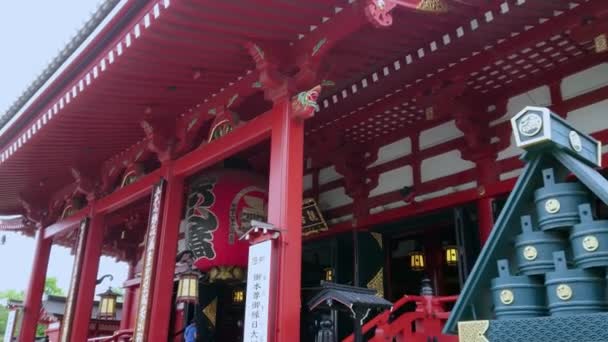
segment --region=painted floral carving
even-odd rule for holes
[[[321,87],[322,86],[318,85],[313,88],[309,90],[300,93],[293,99],[292,104],[292,108],[294,116],[306,119],[312,117],[315,111],[317,111],[320,109],[317,101],[321,91]]]

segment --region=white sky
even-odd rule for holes
[[[0,85],[0,114],[4,112],[22,92],[40,73],[65,45],[95,10],[100,0],[55,0],[51,1],[29,0],[5,1],[0,12]],[[14,233],[1,234],[6,236],[6,244],[0,246],[0,291],[8,289],[25,290],[28,284],[34,251],[34,240]],[[58,284],[67,294],[73,261],[68,249],[54,246],[51,254],[51,258],[47,275],[58,278]],[[127,266],[123,263],[117,263],[112,259],[103,257],[101,261],[99,275],[109,273],[114,276],[113,287],[118,287],[126,280]],[[95,293],[103,292],[110,283],[106,279]]]

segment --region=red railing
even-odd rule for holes
[[[125,342],[132,341],[133,334],[133,330],[129,329],[125,329],[127,330],[119,330],[115,332],[112,336],[107,336],[92,338],[87,340],[87,342]]]
[[[425,342],[429,341],[438,342],[458,342],[458,336],[446,335],[441,333],[444,324],[451,312],[445,310],[446,304],[455,302],[458,296],[408,296],[406,295],[396,302],[391,310],[383,312],[365,324],[362,329],[365,336],[373,335],[366,341],[373,342],[387,341],[406,342]],[[413,311],[405,312],[397,315],[401,308],[410,303],[415,303],[417,308]],[[352,335],[343,340],[343,342],[354,342],[354,336]]]

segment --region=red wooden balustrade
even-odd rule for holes
[[[119,330],[115,332],[112,336],[107,336],[92,338],[87,340],[87,342],[123,342],[132,341],[133,334],[133,330],[131,329],[126,329],[124,330]]]
[[[448,303],[453,303],[457,300],[457,296],[412,296],[406,295],[396,302],[391,310],[384,311],[363,326],[363,332],[364,336],[369,336],[373,334],[368,340],[370,342],[391,341],[402,342],[425,342],[429,341],[440,342],[457,342],[459,337],[451,335],[445,335],[441,333],[444,324],[450,313],[445,308]],[[395,316],[391,314],[399,312],[401,308],[410,303],[415,303],[417,308],[413,311],[405,312]],[[352,335],[343,340],[343,342],[354,342],[354,336]]]

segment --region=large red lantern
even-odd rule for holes
[[[249,229],[251,219],[266,221],[267,204],[268,200],[266,183],[264,178],[250,172],[232,169],[221,169],[213,171],[206,172],[192,180],[190,184],[187,201],[187,209],[185,217],[187,248],[193,251],[195,258],[194,266],[203,271],[220,268],[225,271],[227,267],[246,267],[249,243],[238,239]]]

